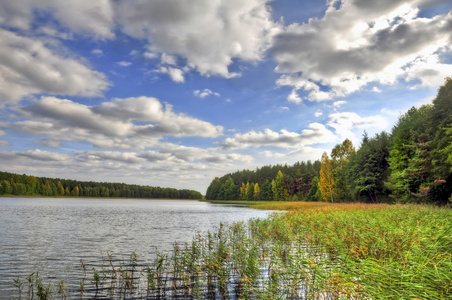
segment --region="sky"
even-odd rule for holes
[[[390,132],[400,116],[411,107],[431,103],[446,77],[452,76],[452,1],[430,0],[332,0],[322,1],[288,0],[126,0],[5,0],[0,3],[0,170],[29,175],[90,181],[115,182],[196,190],[204,194],[213,177],[245,169],[253,170],[264,165],[285,164],[317,159],[347,138],[358,148],[364,131],[371,136],[383,131]]]

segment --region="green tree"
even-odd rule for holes
[[[247,200],[254,200],[254,191],[255,185],[254,183],[250,183],[247,190]]]
[[[427,196],[428,190],[422,188],[427,186],[432,179],[432,164],[431,149],[433,145],[432,110],[432,105],[424,105],[418,109],[414,107],[410,109],[407,113],[400,118],[392,133],[392,148],[390,152],[389,164],[391,172],[387,184],[388,187],[392,190],[393,198],[398,201],[425,201],[415,199]]]
[[[5,195],[9,195],[12,194],[12,188],[10,182],[6,180],[3,180],[2,182],[3,190]]]
[[[314,178],[312,181],[312,185],[306,198],[304,199],[307,201],[323,201],[323,200],[319,187],[319,179],[318,177],[314,177]]]
[[[346,173],[348,164],[351,156],[355,153],[355,149],[352,143],[349,139],[345,139],[342,144],[338,144],[333,148],[331,153],[332,163],[334,182],[334,193],[336,197],[336,202],[343,202],[350,201],[351,195],[349,188],[350,183],[349,178]]]
[[[263,183],[260,189],[260,196],[261,200],[263,200],[268,201],[273,199],[272,187],[270,182],[267,178]]]
[[[452,194],[452,111],[452,78],[446,78],[445,85],[440,88],[436,97],[433,101],[432,118],[432,122],[435,129],[435,134],[432,153],[432,182],[431,186],[432,188],[429,194],[430,201],[447,203]]]
[[[230,176],[226,181],[224,185],[224,200],[238,200],[239,194],[239,187],[235,185],[233,180]]]
[[[349,187],[354,200],[362,201],[364,199],[369,202],[379,202],[379,198],[382,197],[387,198],[389,194],[389,191],[384,184],[388,177],[389,173],[389,163],[388,163],[390,147],[390,139],[387,133],[383,132],[377,135],[370,140],[365,133],[360,149],[355,154],[351,156],[349,164],[347,168],[347,176],[350,180],[350,184]]]
[[[271,186],[272,186],[273,198],[276,201],[281,201],[286,200],[289,196],[288,191],[286,188],[286,184],[285,182],[283,173],[280,171],[278,171],[276,178],[273,180]]]
[[[212,181],[207,190],[206,195],[206,199],[209,200],[215,200],[219,199],[218,196],[221,183],[218,177],[215,177]],[[126,188],[125,185],[124,188]]]

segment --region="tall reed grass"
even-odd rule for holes
[[[413,205],[382,205],[305,203],[270,204],[264,208],[283,209],[288,213],[276,213],[266,219],[258,219],[226,225],[220,225],[217,230],[196,235],[191,242],[183,245],[175,243],[172,252],[157,254],[152,263],[141,262],[134,252],[128,260],[118,261],[107,255],[100,269],[87,270],[78,291],[65,291],[63,282],[57,289],[45,285],[34,277],[26,285],[18,280],[19,297],[32,298],[37,296],[36,289],[40,286],[41,299],[73,297],[83,298],[112,299],[437,299],[452,298],[452,209]]]

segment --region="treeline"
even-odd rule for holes
[[[110,183],[90,182],[30,176],[4,172],[0,172],[0,195],[37,196],[63,196],[86,197],[107,197],[142,198],[155,199],[159,198],[166,199],[202,199],[202,194],[196,191],[184,189],[182,190],[168,188],[134,185],[119,183]]]
[[[285,165],[264,166],[253,171],[251,170],[238,171],[234,173],[224,175],[223,177],[214,179],[208,188],[206,194],[206,199],[211,200],[282,200],[289,198],[294,200],[307,198],[314,182],[319,175],[321,165],[319,161],[312,162],[308,161],[306,162],[298,162],[291,166]]]
[[[233,200],[239,199],[254,200],[294,200],[340,202],[354,202],[423,203],[452,203],[452,78],[447,78],[444,86],[442,86],[432,104],[412,108],[400,117],[390,133],[383,132],[371,138],[364,134],[360,147],[357,151],[351,141],[347,139],[334,147],[329,155],[325,151],[320,162],[297,163],[293,166],[268,166],[252,171],[246,170],[214,179],[208,188],[206,195],[206,199]]]

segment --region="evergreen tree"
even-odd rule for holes
[[[260,196],[261,200],[269,201],[274,199],[273,198],[272,187],[270,182],[268,179],[264,181],[260,189]]]
[[[230,176],[229,178],[224,185],[224,200],[238,200],[239,194],[239,189],[234,183],[233,179]]]
[[[334,193],[336,196],[336,202],[345,202],[350,201],[351,197],[351,193],[349,189],[350,184],[349,182],[349,178],[346,173],[347,173],[347,167],[351,156],[355,153],[355,149],[352,143],[349,139],[345,139],[342,144],[338,144],[333,148],[331,154],[333,171],[334,183]]]
[[[206,193],[206,199],[209,200],[215,200],[219,199],[218,196],[221,183],[218,177],[215,177],[209,186]],[[123,188],[124,191],[125,187],[125,185]]]
[[[254,191],[255,185],[256,184],[252,183],[248,185],[247,194],[247,200],[254,200]]]
[[[319,187],[319,181],[318,177],[314,177],[314,178],[312,181],[312,186],[306,198],[304,199],[307,201],[323,201],[323,200]]]
[[[272,186],[273,198],[276,201],[283,201],[287,199],[288,199],[289,195],[286,186],[283,173],[279,170],[276,177],[272,182]]]
[[[432,179],[432,160],[430,150],[433,144],[432,115],[432,105],[424,105],[418,109],[413,107],[404,115],[399,120],[398,124],[394,127],[392,135],[392,148],[390,152],[389,164],[391,171],[387,185],[392,191],[392,197],[397,201],[422,201],[415,199],[427,196],[428,189],[424,189]]]
[[[351,156],[349,164],[347,168],[347,176],[350,180],[350,189],[354,200],[360,201],[365,200],[369,202],[378,202],[380,197],[388,198],[389,192],[384,183],[387,179],[389,174],[389,165],[388,161],[389,157],[390,139],[387,133],[383,132],[370,140],[365,133],[360,149],[355,154]]]

